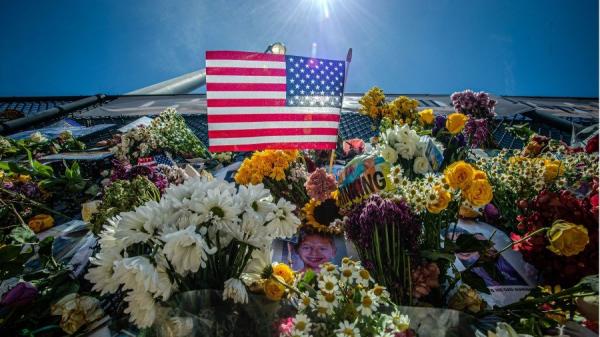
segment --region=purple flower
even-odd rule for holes
[[[446,118],[447,117],[440,115],[438,115],[435,117],[434,126],[431,133],[435,136],[436,136],[439,131],[445,128]]]
[[[11,191],[14,191],[15,186],[13,182],[11,182],[5,181],[7,182],[3,182],[3,188]]]
[[[411,211],[404,201],[397,199],[385,199],[378,195],[372,195],[361,203],[355,206],[348,215],[345,225],[345,229],[347,237],[362,249],[370,249],[373,243],[375,230],[376,228],[380,234],[379,239],[383,243],[385,228],[390,234],[390,227],[395,227],[394,230],[397,231],[400,243],[404,248],[411,252],[415,252],[418,248],[418,238],[421,232],[421,224],[416,220]]]
[[[488,93],[482,92],[478,92],[476,93],[470,90],[466,90],[462,92],[456,92],[451,95],[451,99],[454,107],[457,111],[472,117],[489,119],[495,116],[494,110],[496,105],[496,101],[490,98]]]
[[[483,211],[486,222],[493,224],[499,217],[499,211],[491,202],[484,207]]]
[[[470,140],[471,147],[475,148],[480,147],[484,147],[487,141],[489,133],[488,124],[488,120],[482,118],[480,119],[469,119],[466,124],[463,132]]]
[[[0,301],[0,306],[13,307],[23,306],[31,303],[38,296],[38,291],[35,286],[28,282],[20,282],[15,286],[3,295]]]
[[[19,192],[31,199],[36,199],[40,197],[41,196],[41,192],[37,184],[32,182],[28,182],[23,184],[19,187]]]

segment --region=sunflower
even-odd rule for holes
[[[313,199],[306,203],[303,209],[305,225],[321,232],[329,232],[336,233],[341,229],[336,226],[330,226],[332,222],[341,218],[337,204],[335,199],[331,198],[321,202],[317,200]]]

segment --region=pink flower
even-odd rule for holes
[[[310,175],[304,186],[305,186],[308,195],[312,198],[319,201],[324,201],[330,198],[331,192],[335,191],[337,187],[335,178],[332,174],[328,174],[323,168],[318,168]]]

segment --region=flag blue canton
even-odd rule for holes
[[[341,108],[344,88],[345,62],[339,61],[293,56],[286,56],[286,105],[292,107],[332,107]]]

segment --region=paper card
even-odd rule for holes
[[[429,137],[425,151],[425,155],[428,160],[431,167],[434,172],[438,171],[444,159],[443,153],[436,143],[434,142],[432,138]]]
[[[346,208],[357,202],[358,202],[372,194],[391,189],[392,185],[388,177],[390,170],[390,165],[382,157],[362,155],[356,157],[349,162],[339,174],[338,181],[341,181],[339,188],[339,195],[338,200],[342,208]]]

